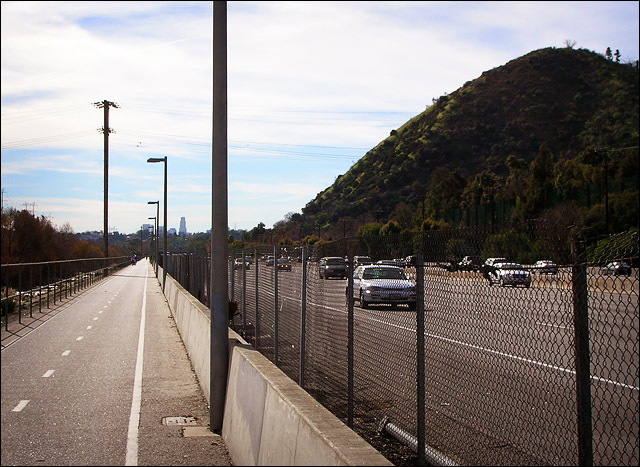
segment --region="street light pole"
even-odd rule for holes
[[[226,1],[213,1],[213,88],[212,165],[212,217],[211,240],[211,280],[210,303],[211,315],[210,338],[210,430],[220,433],[222,429],[228,370],[228,306],[229,308],[227,286],[228,282],[227,243],[228,230],[227,181],[227,10]]]
[[[149,220],[153,219],[154,221],[153,230],[154,246],[153,261],[155,262],[155,266],[156,276],[157,278],[157,266],[158,258],[157,260],[158,252],[158,248],[157,227],[157,217],[148,217]]]
[[[158,236],[157,238],[158,227],[157,223],[159,220],[159,201],[149,201],[148,204],[156,204],[157,208],[157,216],[153,219],[156,219],[155,229],[156,243],[155,247],[156,274],[156,278],[158,274]],[[166,210],[166,205],[165,208]]]
[[[167,266],[166,262],[167,250],[167,187],[167,156],[161,158],[150,158],[146,161],[149,163],[153,163],[164,162],[164,215],[163,238],[163,244],[164,248],[163,255],[163,279],[162,288],[164,293],[166,278],[166,274]]]

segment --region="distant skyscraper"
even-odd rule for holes
[[[186,226],[186,222],[185,217],[181,217],[179,230],[179,234],[182,235],[186,235],[187,233]]]

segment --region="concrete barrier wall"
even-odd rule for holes
[[[229,368],[222,434],[234,465],[393,465],[362,438],[321,405],[265,357],[250,346],[233,330],[229,329]],[[209,379],[210,310],[193,297],[171,277],[167,276],[164,293],[206,398],[210,402]]]
[[[210,310],[196,299],[177,282],[167,274],[167,281],[164,292],[181,337],[198,378],[199,383],[208,402],[210,405],[210,331],[211,325]],[[162,283],[162,269],[159,270],[160,283]]]

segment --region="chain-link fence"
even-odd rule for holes
[[[568,240],[568,234],[536,223],[507,231],[464,229],[375,237],[355,237],[308,247],[284,246],[230,252],[229,299],[238,307],[231,326],[308,392],[396,464],[551,465],[637,465],[639,420],[638,393],[639,350],[638,345],[638,231],[601,239]],[[327,258],[344,259],[344,274]],[[480,257],[488,262],[460,261],[464,257]]]

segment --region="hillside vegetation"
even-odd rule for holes
[[[422,230],[496,222],[496,215],[478,217],[478,206],[499,206],[502,224],[547,216],[578,224],[600,233],[619,231],[638,226],[638,166],[639,76],[637,64],[622,64],[591,51],[566,47],[537,50],[484,73],[452,93],[433,100],[433,105],[394,131],[302,209],[302,214],[290,214],[274,226],[275,237],[290,241],[310,234],[325,239],[334,239],[357,232],[365,226],[392,226],[394,230]]]

